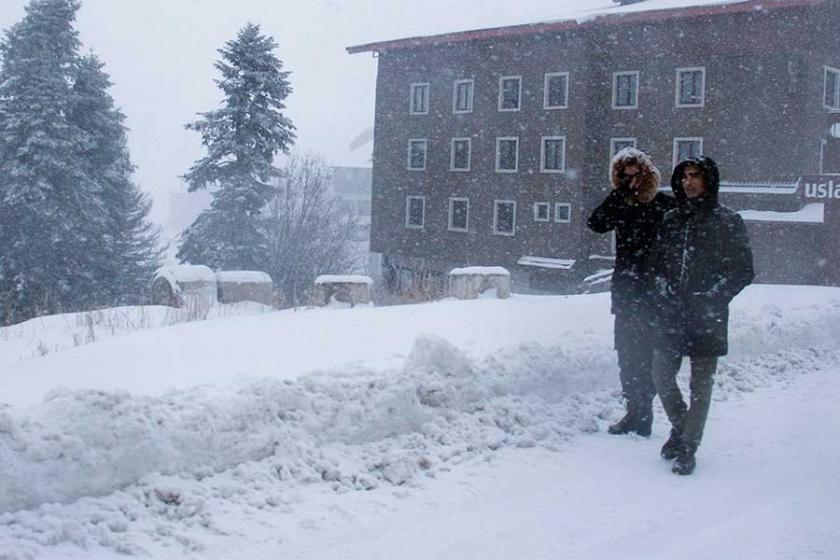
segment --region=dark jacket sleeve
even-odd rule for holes
[[[728,224],[727,230],[730,237],[725,253],[723,257],[726,265],[726,275],[713,289],[714,294],[728,303],[741,291],[753,281],[754,275],[753,257],[746,228],[742,218],[737,214],[733,214]]]
[[[649,289],[654,297],[663,298],[669,298],[675,295],[673,287],[669,285],[665,272],[665,262],[667,258],[668,241],[666,241],[667,232],[670,225],[666,220],[659,229],[651,250],[649,261]]]
[[[625,204],[623,195],[616,190],[612,190],[602,203],[593,211],[587,222],[587,226],[596,233],[605,233],[614,229],[619,218],[621,210]]]

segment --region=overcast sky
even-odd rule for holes
[[[182,127],[200,112],[218,107],[221,98],[214,83],[216,51],[248,21],[258,24],[279,43],[278,55],[290,72],[294,93],[287,99],[288,114],[299,130],[295,149],[320,153],[335,165],[370,166],[370,144],[353,152],[347,146],[355,136],[373,126],[376,61],[369,53],[347,55],[346,46],[402,37],[552,19],[585,5],[611,5],[610,0],[480,0],[460,3],[449,0],[303,0],[83,0],[77,23],[84,49],[93,51],[103,60],[114,84],[111,94],[128,117],[130,147],[140,185],[155,198],[154,221],[165,222],[169,192],[186,190],[179,176],[202,154],[199,135]],[[27,0],[0,0],[0,26],[4,31],[22,17]]]

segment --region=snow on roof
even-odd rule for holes
[[[179,282],[203,282],[216,283],[216,277],[210,268],[204,265],[194,265],[182,264],[162,267],[157,270],[154,277],[156,279],[160,277],[166,278],[173,285]]]
[[[509,276],[510,274],[506,268],[498,266],[472,266],[470,267],[465,267],[452,269],[449,274],[450,276],[467,275],[496,275]]]
[[[496,26],[463,31],[423,35],[346,47],[349,54],[372,51],[377,52],[429,45],[444,44],[476,40],[568,30],[596,24],[614,24],[660,20],[684,17],[711,15],[816,5],[822,4],[825,0],[650,0],[622,6],[611,0],[580,0],[567,2],[563,5],[552,5],[552,15],[537,22],[497,22]]]
[[[613,267],[609,269],[603,269],[599,270],[583,279],[583,283],[590,283],[594,284],[604,282],[610,280],[614,270]]]
[[[362,275],[321,275],[316,278],[315,283],[317,285],[331,283],[351,283],[372,285],[373,281],[371,277]]]
[[[272,279],[267,273],[260,271],[221,271],[216,273],[215,277],[219,282],[238,283],[272,283]]]
[[[790,212],[744,210],[739,212],[743,219],[749,221],[772,222],[815,223],[824,223],[824,203],[810,203],[805,205],[801,210]]]
[[[573,259],[562,259],[531,256],[524,256],[517,261],[517,264],[525,266],[533,266],[542,268],[567,270],[572,268],[576,261]]]
[[[721,181],[720,186],[720,192],[752,194],[775,194],[786,195],[795,194],[799,186],[799,181],[793,182],[776,182],[772,181],[758,182],[743,182]]]

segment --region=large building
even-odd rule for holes
[[[587,216],[606,194],[611,156],[625,145],[648,151],[667,182],[676,161],[702,152],[718,161],[724,178],[722,201],[743,213],[753,238],[759,281],[840,284],[840,207],[840,188],[829,193],[829,181],[840,182],[840,0],[748,0],[729,2],[691,1],[651,0],[592,11],[573,19],[373,43],[347,48],[350,53],[371,52],[378,56],[373,164],[371,250],[382,254],[384,270],[392,288],[439,282],[452,267],[468,265],[501,265],[510,269],[515,289],[522,291],[572,291],[586,276],[611,267],[613,248],[610,237],[593,235],[585,226]]]

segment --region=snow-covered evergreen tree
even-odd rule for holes
[[[84,309],[138,300],[158,259],[156,232],[147,221],[150,202],[131,181],[132,168],[128,154],[122,113],[117,110],[107,90],[111,84],[96,57],[79,57],[80,43],[74,26],[79,0],[32,0],[27,6],[24,18],[7,32],[0,46],[0,251],[0,323],[14,322],[41,314]]]
[[[101,246],[100,238],[105,225],[101,209],[96,203],[96,186],[81,163],[79,147],[86,143],[85,134],[67,120],[73,104],[72,88],[78,59],[79,41],[73,25],[78,7],[77,0],[32,0],[26,8],[25,17],[10,29],[0,45],[2,64],[0,71],[0,297],[1,321],[7,322],[43,313],[85,307],[97,298],[97,276],[93,263]]]
[[[87,135],[82,154],[87,174],[96,182],[99,201],[107,222],[103,238],[104,250],[96,264],[101,285],[98,298],[104,303],[115,304],[138,303],[160,261],[161,251],[158,247],[158,230],[148,220],[151,201],[132,180],[133,166],[130,160],[124,123],[125,115],[116,107],[108,91],[112,84],[103,69],[104,65],[96,56],[91,54],[81,59],[78,64],[73,89],[74,99],[69,121]]]
[[[177,257],[182,261],[197,264],[204,264],[217,269],[261,269],[265,261],[267,242],[261,226],[261,212],[272,195],[279,172],[272,162],[278,152],[287,153],[295,139],[295,127],[283,113],[286,98],[291,92],[288,71],[284,71],[282,62],[274,53],[278,44],[270,37],[263,35],[258,25],[248,24],[219,51],[221,58],[215,65],[223,77],[216,82],[224,94],[223,108],[201,114],[202,120],[186,125],[188,129],[199,131],[208,154],[195,164],[184,177],[191,192],[208,187],[213,187],[211,208],[202,213],[191,226],[183,232]]]

